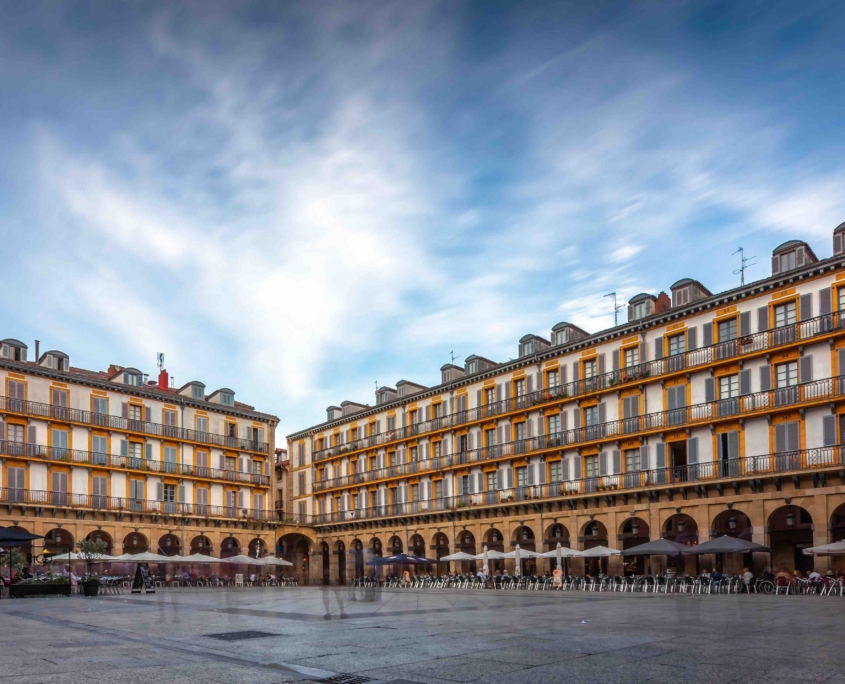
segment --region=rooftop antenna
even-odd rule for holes
[[[454,362],[457,358],[458,359],[462,357],[458,356],[455,355],[453,350],[451,351],[450,352],[451,362],[454,366]]]
[[[157,355],[157,363],[159,371],[162,371],[164,366],[165,360],[165,358],[164,353],[158,352]]]
[[[617,304],[617,294],[615,291],[608,294],[604,295],[605,298],[612,297],[613,301],[614,315],[614,326],[618,326],[618,311],[624,307]]]
[[[745,257],[743,248],[739,247],[732,255],[740,254],[741,258],[741,268],[733,271],[732,274],[741,276],[741,286],[745,286],[745,270],[757,264],[755,263],[748,263],[757,256]]]

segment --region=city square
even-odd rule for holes
[[[622,594],[555,592],[373,590],[303,588],[159,589],[155,594],[0,601],[4,649],[0,658],[0,679],[28,684],[91,683],[116,684],[178,684],[196,681],[267,684],[296,681],[429,683],[480,682],[524,683],[567,682],[746,683],[845,682],[845,655],[841,647],[845,616],[841,597],[762,595]]]

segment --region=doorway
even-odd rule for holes
[[[668,443],[669,450],[670,466],[674,482],[681,482],[687,480],[687,444],[686,440],[682,440]]]

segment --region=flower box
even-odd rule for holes
[[[57,583],[51,582],[26,583],[12,584],[9,588],[9,594],[10,598],[21,598],[41,596],[71,596],[71,586],[70,582]]]

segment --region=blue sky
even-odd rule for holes
[[[5,294],[0,300],[1,334],[68,352],[73,365],[100,370],[115,362],[155,373],[155,353],[162,350],[178,385],[192,379],[235,389],[237,398],[282,418],[277,438],[323,420],[325,406],[347,399],[373,403],[374,383],[393,385],[399,379],[435,385],[452,349],[461,359],[474,352],[501,362],[515,356],[518,338],[567,319],[593,332],[612,325],[611,289],[625,299],[641,291],[657,293],[682,277],[697,277],[714,292],[738,285],[736,247],[759,257],[748,278],[766,277],[771,249],[788,238],[806,238],[821,258],[831,255],[831,230],[845,219],[845,41],[845,14],[836,2],[465,3],[450,2],[118,3],[0,3],[0,186]]]

